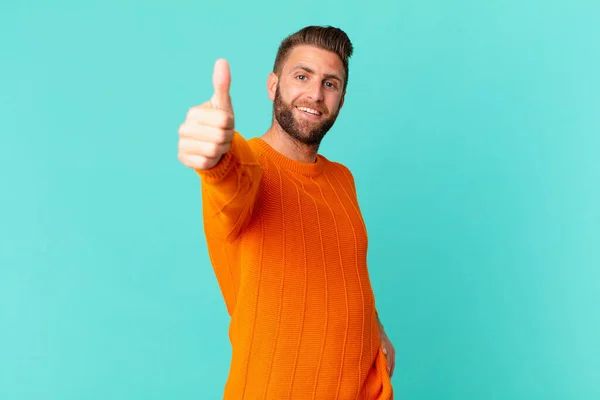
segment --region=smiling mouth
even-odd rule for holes
[[[301,111],[307,114],[315,116],[321,116],[322,114],[322,112],[318,111],[318,110],[307,107],[299,107],[297,106],[296,108]]]

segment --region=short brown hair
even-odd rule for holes
[[[349,70],[348,66],[349,60],[353,53],[353,46],[349,38],[345,32],[338,28],[330,26],[306,26],[300,30],[286,37],[281,43],[278,50],[273,68],[273,72],[279,75],[286,58],[290,51],[297,45],[310,45],[336,53],[340,58],[344,66],[345,74],[344,91],[348,82]]]

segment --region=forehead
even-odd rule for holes
[[[344,67],[341,59],[336,53],[309,45],[298,45],[291,50],[284,66],[284,70],[288,70],[300,65],[309,67],[318,73],[327,74],[336,74],[340,76],[344,76]]]

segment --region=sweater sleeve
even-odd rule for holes
[[[217,165],[207,170],[196,170],[201,179],[203,204],[203,215],[206,234],[225,240],[233,240],[248,223],[253,212],[262,175],[262,168],[258,156],[253,152],[248,143],[239,133],[235,131],[230,149],[221,159]]]

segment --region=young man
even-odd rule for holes
[[[392,399],[391,377],[393,372],[395,352],[379,321],[367,268],[367,234],[358,204],[353,176],[347,168],[318,154],[319,145],[326,133],[333,125],[343,104],[348,80],[348,61],[354,49],[346,34],[338,28],[309,26],[291,35],[282,42],[267,81],[268,94],[273,103],[273,124],[262,137],[246,140],[234,128],[234,116],[229,92],[230,72],[226,60],[217,60],[213,76],[214,94],[208,102],[190,109],[179,131],[179,160],[200,175],[202,188],[204,227],[210,258],[231,319],[229,334],[232,345],[232,359],[224,399]]]

